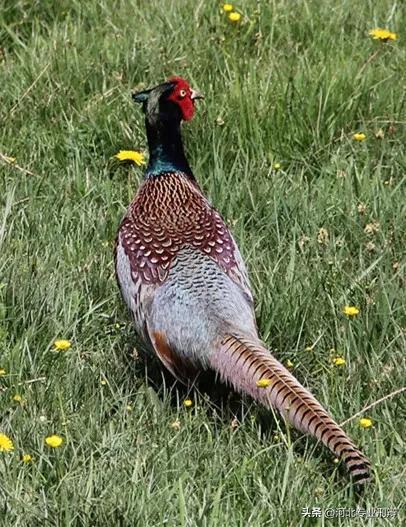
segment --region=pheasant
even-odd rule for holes
[[[144,180],[120,225],[115,245],[115,264],[117,280],[124,300],[132,315],[137,333],[176,378],[186,384],[193,382],[202,371],[209,369],[240,393],[247,394],[269,408],[274,407],[296,428],[317,438],[345,463],[355,484],[362,486],[370,478],[370,463],[310,392],[269,352],[259,338],[255,320],[253,299],[245,265],[233,236],[221,216],[205,196],[193,174],[184,152],[181,136],[181,122],[192,120],[195,110],[195,101],[203,97],[189,86],[188,82],[179,77],[172,77],[166,82],[148,90],[133,94],[134,101],[143,105],[150,158]]]

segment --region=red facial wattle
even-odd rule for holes
[[[183,120],[187,121],[192,119],[195,111],[194,102],[192,98],[192,90],[190,86],[187,81],[180,77],[173,77],[168,81],[175,83],[175,85],[171,93],[168,97],[168,100],[173,102],[178,105],[181,111]]]

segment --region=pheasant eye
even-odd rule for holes
[[[183,98],[185,97],[187,93],[185,89],[181,89],[179,93],[179,95],[182,99]]]

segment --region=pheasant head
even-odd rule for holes
[[[191,88],[188,82],[180,77],[171,77],[169,80],[153,88],[132,94],[134,101],[142,104],[146,125],[150,156],[150,161],[146,173],[146,177],[166,172],[180,171],[192,177],[192,172],[184,154],[180,131],[180,125],[182,121],[188,121],[192,119],[195,111],[195,101],[204,97]]]
[[[133,101],[143,104],[143,110],[146,116],[147,120],[151,124],[160,121],[166,121],[171,120],[180,122],[182,120],[187,121],[193,118],[195,110],[195,100],[204,98],[201,94],[191,88],[188,82],[184,79],[180,77],[171,77],[169,80],[153,88],[139,92],[133,94]]]

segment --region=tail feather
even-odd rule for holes
[[[302,386],[291,374],[287,369],[283,366],[259,343],[237,335],[228,335],[222,340],[219,350],[211,355],[211,367],[227,382],[233,385],[237,391],[248,394],[268,407],[272,405],[290,422],[300,431],[311,434],[323,443],[338,457],[344,461],[356,485],[362,485],[370,479],[370,463],[340,427],[329,415],[311,393]],[[271,383],[265,388],[258,387],[256,383],[261,379],[268,379]]]

